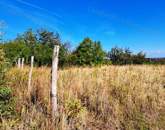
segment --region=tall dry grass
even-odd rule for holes
[[[52,121],[50,117],[50,68],[42,67],[44,68],[35,68],[33,72],[33,77],[32,81],[33,91],[32,98],[29,102],[26,95],[27,91],[27,85],[29,68],[28,67],[23,70],[19,70],[14,68],[9,71],[7,75],[9,81],[9,85],[13,89],[16,100],[16,109],[18,114],[14,119],[8,120],[2,119],[1,129],[40,130],[77,130],[75,129],[86,130],[165,130],[165,66],[151,66],[143,65],[141,66],[107,66],[91,68],[70,68],[62,70],[59,70],[58,89],[59,117]]]

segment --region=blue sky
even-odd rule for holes
[[[61,35],[62,41],[70,41],[73,47],[79,44],[83,39],[83,38],[88,36],[94,40],[100,40],[104,49],[105,50],[109,50],[115,46],[124,47],[128,47],[135,52],[142,51],[146,52],[148,57],[165,57],[165,0],[0,0],[0,21],[4,21],[6,23],[6,27],[4,28],[5,34],[5,39],[8,40],[15,38],[17,34],[23,32],[29,28],[33,28],[34,30],[40,28],[46,28],[52,31],[58,31]]]

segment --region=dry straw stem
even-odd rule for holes
[[[57,122],[49,123],[50,105],[50,68],[43,67],[41,68],[34,68],[33,75],[33,90],[37,103],[27,109],[25,106],[26,102],[24,92],[27,91],[27,80],[28,70],[26,67],[20,74],[19,70],[14,68],[9,71],[7,75],[11,81],[10,86],[14,89],[14,93],[17,97],[17,109],[19,114],[21,111],[20,120],[13,124],[16,129],[26,126],[29,130],[33,128],[46,130],[54,128],[55,129],[69,129],[71,128],[99,130],[120,130],[118,129],[135,130],[139,129],[143,130],[147,129],[154,130],[164,130],[165,128],[165,66],[144,65],[138,66],[106,66],[90,68],[91,67],[81,68],[74,67],[66,69],[60,70],[59,69],[58,91],[58,97],[60,118]],[[70,113],[69,111],[74,105],[73,110],[76,110],[77,114],[76,104],[71,104],[68,109],[65,105],[69,100],[71,101],[74,99],[79,100],[81,104],[78,108],[85,107],[87,112],[81,112],[81,116],[69,117]],[[5,122],[9,125],[11,123]]]

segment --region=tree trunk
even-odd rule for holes
[[[52,107],[52,117],[54,117],[58,115],[57,100],[57,80],[58,76],[57,78],[58,65],[58,61],[59,49],[59,45],[55,45],[54,47],[52,61],[52,74],[51,89],[51,101],[52,105],[51,103]]]
[[[29,74],[28,85],[28,95],[32,94],[31,93],[32,87],[31,83],[32,79],[32,74],[33,68],[34,56],[31,56],[31,66]]]

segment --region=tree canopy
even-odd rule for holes
[[[93,41],[89,38],[85,38],[80,44],[77,48],[73,53],[75,56],[76,64],[81,65],[95,65],[102,64],[104,60],[105,54],[101,46],[101,43],[99,42],[95,42]]]
[[[35,57],[35,64],[39,66],[44,65],[50,65],[52,57],[53,49],[54,44],[58,44],[62,46],[61,51],[64,47],[60,40],[59,34],[57,33],[50,32],[46,30],[40,29],[35,32],[34,33],[32,29],[29,29],[21,35],[18,35],[17,38],[11,41],[7,42],[3,45],[3,48],[5,52],[6,57],[9,59],[12,64],[15,64],[18,58],[23,57],[25,58],[25,63],[28,64],[32,55]],[[59,59],[65,59],[61,56],[64,56],[64,54],[60,54],[61,58]]]
[[[114,65],[115,64],[123,65],[128,64],[143,64],[145,61],[145,54],[142,52],[136,53],[138,54],[133,54],[131,50],[128,48],[123,49],[121,48],[115,47],[110,50],[112,51],[109,51],[107,55]]]
[[[0,48],[3,48],[5,55],[5,56],[13,65],[17,62],[18,58],[24,58],[25,60],[25,64],[29,64],[31,55],[35,57],[35,64],[36,66],[51,65],[52,61],[52,56],[54,45],[60,45],[59,60],[59,67],[73,66],[71,65],[86,66],[84,65],[92,66],[106,64],[115,64],[119,65],[132,64],[138,64],[151,63],[150,60],[146,59],[145,53],[141,52],[140,52],[136,54],[132,52],[129,48],[125,48],[125,49],[117,47],[113,47],[110,51],[106,52],[103,49],[100,41],[94,41],[88,37],[83,39],[80,43],[74,50],[70,50],[69,43],[70,42],[62,42],[58,33],[51,32],[45,29],[39,29],[35,31],[31,29],[26,30],[23,34],[19,34],[15,39],[10,41],[6,41],[5,44],[0,44]],[[160,64],[164,63],[161,60]],[[154,62],[153,59],[152,62]]]

